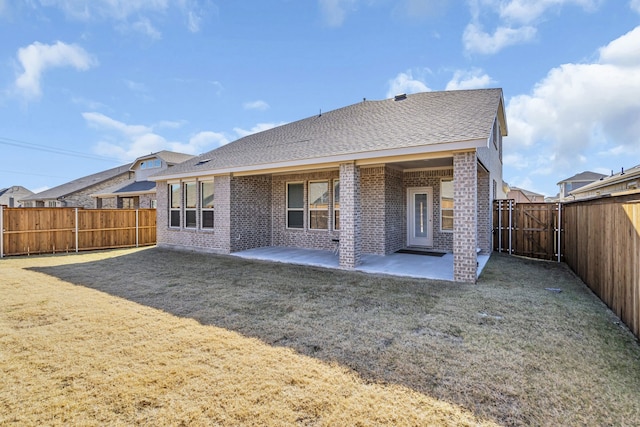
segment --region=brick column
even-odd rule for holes
[[[361,249],[361,201],[360,178],[360,169],[353,163],[342,163],[340,167],[340,267],[347,269],[353,269],[360,263]]]
[[[220,251],[227,254],[231,252],[231,199],[231,188],[232,178],[229,174],[225,176],[216,176],[214,180],[214,221],[215,227],[214,246],[220,248]]]
[[[461,282],[475,283],[477,279],[477,256],[476,252],[477,242],[477,161],[475,152],[466,152],[462,153],[455,153],[453,157],[454,189],[454,221],[453,242],[454,264],[454,281]]]

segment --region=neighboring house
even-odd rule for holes
[[[95,208],[95,200],[91,195],[99,191],[117,184],[127,181],[134,175],[130,170],[131,164],[127,164],[118,167],[80,178],[33,195],[20,199],[25,207],[72,207]]]
[[[157,184],[158,219],[157,238],[159,246],[226,253],[260,247],[281,246],[334,250],[338,243],[340,268],[352,269],[359,264],[362,254],[388,255],[406,247],[418,247],[453,252],[454,281],[476,282],[478,250],[488,255],[492,249],[492,199],[505,197],[502,185],[502,137],[508,135],[502,89],[473,90],[417,93],[380,101],[365,101],[244,137],[151,177]]]
[[[561,181],[556,184],[559,186],[559,201],[572,200],[573,198],[569,196],[571,192],[600,179],[606,176],[606,175],[588,171],[584,171],[571,177]]]
[[[9,207],[21,207],[22,205],[19,201],[28,196],[34,194],[33,192],[21,186],[12,186],[7,188],[0,188],[0,204]]]
[[[590,198],[636,190],[640,189],[640,164],[627,170],[622,169],[621,172],[600,178],[600,179],[571,192],[572,198],[579,199]]]
[[[516,187],[509,187],[509,190],[507,194],[507,199],[513,199],[517,203],[545,203],[545,196],[541,194],[537,193],[531,191]]]
[[[156,208],[156,183],[147,179],[151,175],[167,169],[175,165],[195,157],[195,156],[187,154],[168,151],[161,151],[140,157],[133,162],[129,170],[133,175],[133,177],[101,191],[90,195],[96,199],[95,203],[95,207],[100,208],[123,208],[127,209],[148,208]]]

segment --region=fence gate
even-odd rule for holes
[[[558,203],[516,203],[513,199],[494,200],[493,230],[494,250],[534,258],[561,261],[563,256],[562,245],[562,229],[561,225],[562,205]]]

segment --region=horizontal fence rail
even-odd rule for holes
[[[23,255],[81,251],[99,249],[146,246],[156,244],[156,209],[95,209],[69,208],[12,208],[0,207],[0,257],[15,255]]]

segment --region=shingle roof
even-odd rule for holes
[[[502,111],[502,89],[483,89],[477,90],[414,93],[401,100],[365,101],[247,136],[156,174],[154,178],[179,174],[198,173],[236,167],[257,167],[277,163],[306,161],[311,165],[315,159],[337,156],[347,157],[356,154],[411,147],[417,147],[466,141],[486,140],[490,137],[496,114]],[[503,132],[506,136],[506,125],[502,115]]]
[[[589,171],[584,171],[573,176],[565,179],[557,183],[558,185],[565,182],[592,182],[598,180],[606,175],[601,174]]]
[[[619,172],[610,176],[603,175],[603,178],[597,180],[575,190],[571,191],[571,194],[578,194],[606,187],[615,184],[629,180],[637,179],[640,175],[640,164],[631,168],[623,170],[625,173]]]
[[[41,200],[56,199],[76,192],[81,190],[103,182],[128,172],[131,164],[127,164],[83,177],[77,179],[41,192],[21,199],[25,201],[36,200]]]
[[[163,160],[168,164],[172,165],[181,163],[194,157],[194,155],[176,152],[164,150],[144,156],[142,156],[137,158],[132,165],[135,165],[138,161],[150,158],[159,158]]]
[[[130,182],[112,192],[115,194],[121,193],[136,192],[147,192],[151,190],[155,190],[156,184],[155,182],[147,181],[133,181],[135,182]]]

